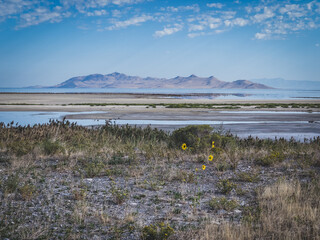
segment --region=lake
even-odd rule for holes
[[[226,130],[229,130],[240,137],[247,137],[250,135],[254,137],[265,138],[281,138],[289,139],[292,137],[299,141],[303,141],[306,137],[307,139],[320,136],[320,122],[317,121],[312,123],[301,120],[293,120],[283,121],[268,119],[270,120],[251,120],[243,119],[244,116],[253,115],[271,115],[275,116],[291,114],[292,115],[298,115],[315,116],[319,120],[320,113],[318,112],[309,113],[305,112],[283,112],[261,111],[252,111],[248,112],[241,111],[237,112],[231,112],[236,115],[228,120],[224,121],[204,120],[129,120],[121,119],[111,120],[111,123],[115,124],[124,125],[124,124],[135,125],[144,127],[150,125],[159,129],[170,131],[192,124],[194,125],[207,124],[212,126],[217,129],[222,128]],[[104,125],[107,119],[101,119],[99,120],[90,118],[86,119],[77,119],[77,115],[105,113],[103,112],[81,112],[77,113],[73,112],[37,112],[23,111],[17,112],[14,111],[10,112],[0,112],[0,122],[7,124],[14,120],[14,127],[16,124],[23,125],[31,125],[48,123],[50,119],[55,120],[61,120],[68,115],[72,115],[74,119],[68,119],[68,121],[73,122],[83,126]],[[230,111],[219,111],[219,114],[226,114],[231,113]]]
[[[249,100],[260,99],[264,100],[281,99],[320,99],[320,90],[299,90],[277,89],[138,89],[120,88],[122,89],[114,88],[45,88],[0,88],[0,92],[4,92],[8,93],[12,92],[25,93],[132,93],[155,94],[188,94],[192,93],[211,94],[215,95],[201,96],[201,98],[228,99],[242,99]],[[182,96],[180,97],[174,97],[177,98],[200,98],[197,96]]]

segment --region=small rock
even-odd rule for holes
[[[219,215],[223,215],[229,212],[226,212],[228,211],[221,209],[223,210],[219,210],[218,213]]]
[[[234,213],[239,214],[241,214],[242,211],[241,211],[237,209],[236,210],[235,208]]]
[[[138,204],[134,202],[130,202],[129,205],[132,206],[137,206]]]
[[[95,240],[100,240],[102,238],[98,237],[100,236],[94,235],[92,239]]]

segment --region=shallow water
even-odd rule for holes
[[[216,128],[222,127],[226,130],[229,130],[240,137],[247,137],[250,135],[254,137],[267,138],[283,137],[284,138],[289,139],[293,137],[297,140],[302,141],[306,138],[311,138],[320,136],[320,122],[309,123],[308,121],[247,121],[222,121],[200,120],[130,120],[119,119],[113,120],[110,123],[122,125],[127,124],[131,125],[144,126],[150,125],[157,128],[172,131],[178,128],[190,125],[208,124]],[[50,119],[55,120],[62,120],[67,115],[71,115],[76,118],[67,120],[83,126],[104,125],[107,119],[106,120],[86,119],[76,119],[77,114],[85,114],[106,113],[104,112],[53,112],[30,112],[26,111],[18,112],[12,111],[10,112],[0,112],[0,122],[7,124],[14,121],[14,125],[31,125],[48,123]],[[238,111],[239,115],[250,113],[251,114],[265,113],[268,114],[279,114],[290,113],[288,112],[272,112],[254,111],[250,112]],[[320,114],[318,113],[296,112],[299,114]],[[233,111],[220,111],[221,113],[236,113]]]
[[[10,92],[33,93],[131,93],[154,94],[188,94],[193,93],[210,94],[214,94],[218,96],[201,96],[201,98],[216,99],[243,99],[247,100],[262,99],[266,100],[277,99],[320,99],[320,89],[312,90],[300,90],[278,89],[150,89],[110,88],[38,88],[0,88],[0,92]],[[197,96],[178,96],[180,97],[168,96],[171,98],[200,98]]]

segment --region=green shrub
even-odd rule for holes
[[[272,151],[270,154],[264,157],[256,159],[255,163],[258,165],[265,166],[271,166],[277,163],[281,162],[285,159],[285,155],[281,152],[277,151]]]
[[[218,171],[223,172],[227,170],[232,168],[232,166],[228,163],[225,161],[221,161],[219,162],[215,165],[215,169]]]
[[[174,180],[178,180],[182,182],[193,183],[194,183],[196,179],[194,174],[193,172],[189,172],[185,170],[182,170],[178,171],[176,176],[172,179]]]
[[[227,211],[231,211],[238,207],[239,205],[236,200],[232,199],[233,200],[228,200],[224,197],[220,197],[222,198],[213,198],[209,201],[209,205],[212,210],[220,210],[222,209]]]
[[[249,173],[245,172],[241,172],[237,174],[237,176],[236,180],[243,182],[258,182],[260,179],[259,174],[250,172]]]
[[[10,175],[6,181],[4,183],[4,187],[3,185],[4,191],[7,195],[8,194],[12,193],[16,191],[18,187],[20,179],[18,175],[16,174],[12,175]]]
[[[104,170],[105,166],[101,161],[94,160],[92,161],[85,163],[84,169],[85,173],[85,176],[90,178],[95,177],[100,175],[103,170]]]
[[[77,190],[73,190],[72,193],[73,199],[78,200],[84,200],[86,198],[87,194],[87,190],[85,189],[81,189]]]
[[[123,188],[117,187],[115,182],[113,180],[111,183],[111,187],[110,191],[112,195],[113,199],[116,204],[122,204],[128,197],[128,192],[127,190]]]
[[[43,147],[44,153],[47,155],[53,155],[59,153],[64,153],[65,151],[62,145],[57,141],[46,140],[45,142],[44,140]]]
[[[20,194],[23,200],[27,200],[27,201],[31,200],[34,195],[36,191],[36,190],[35,186],[31,184],[26,184],[19,188],[19,190]]]
[[[142,239],[145,240],[165,240],[169,238],[173,233],[174,235],[174,229],[167,224],[166,224],[162,222],[154,225],[152,224],[148,226],[145,226],[142,230]]]
[[[233,183],[227,179],[222,179],[218,181],[217,186],[218,189],[221,193],[226,194],[230,193],[233,189],[236,189],[237,185],[234,183]]]
[[[193,152],[197,152],[201,151],[205,149],[211,149],[211,144],[212,138],[211,134],[213,130],[213,128],[208,125],[191,125],[184,128],[181,128],[174,131],[173,132],[170,138],[170,145],[175,148],[181,148],[182,144],[186,143],[187,147],[193,151]]]
[[[31,141],[23,140],[15,140],[15,141],[8,143],[7,147],[8,151],[9,152],[14,154],[19,157],[25,155],[29,153],[33,150],[34,146],[34,145]]]

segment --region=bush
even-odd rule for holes
[[[102,171],[103,169],[104,171],[105,165],[100,161],[95,160],[90,162],[85,163],[84,169],[85,173],[85,176],[90,178],[94,177],[99,176]]]
[[[20,189],[19,187],[19,191],[23,200],[31,200],[34,195],[36,190],[34,186],[30,184],[27,184],[23,185]]]
[[[145,240],[164,240],[168,239],[168,237],[174,233],[174,229],[167,224],[166,224],[162,222],[155,225],[153,225],[145,226],[142,230],[142,239]]]
[[[126,189],[117,187],[115,182],[113,180],[111,183],[111,187],[110,191],[114,200],[115,203],[118,204],[122,204],[128,197],[128,191]]]
[[[222,209],[227,211],[231,211],[238,207],[239,206],[236,200],[228,200],[224,197],[220,197],[222,198],[213,198],[209,201],[209,205],[212,210],[218,210]]]
[[[43,147],[44,153],[47,155],[53,155],[59,153],[64,153],[64,149],[58,141],[56,141],[46,140],[45,142],[44,140]]]
[[[10,175],[6,181],[4,183],[4,191],[7,195],[8,194],[15,192],[17,190],[19,183],[20,180],[18,175],[16,174],[14,175]]]
[[[282,152],[274,151],[268,155],[264,157],[260,158],[259,158],[254,162],[258,165],[265,166],[271,166],[277,163],[281,162],[285,159],[285,155]]]
[[[259,174],[250,172],[249,173],[245,172],[241,172],[237,174],[237,178],[236,179],[237,181],[246,182],[258,182],[260,179]]]
[[[19,157],[20,157],[29,153],[33,150],[34,146],[30,141],[24,140],[15,140],[17,141],[10,142],[7,146],[8,152],[10,152],[14,154]]]
[[[222,179],[217,183],[217,187],[221,193],[226,194],[230,193],[234,188],[235,190],[237,186],[236,184],[231,182],[227,179]]]
[[[212,135],[213,128],[208,125],[191,125],[184,128],[181,128],[174,131],[173,132],[170,138],[170,145],[175,148],[180,148],[184,142],[185,144],[186,142],[187,147],[193,151],[193,152],[197,152],[201,151],[205,149],[211,149]]]

